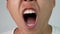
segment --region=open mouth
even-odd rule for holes
[[[25,24],[27,28],[31,28],[35,27],[36,23],[36,18],[37,16],[35,10],[30,9],[26,9],[28,10],[25,10],[23,14],[23,18],[25,22]]]

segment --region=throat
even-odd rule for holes
[[[43,34],[52,34],[52,29],[51,25],[48,25],[42,33]]]

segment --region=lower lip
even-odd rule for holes
[[[35,28],[35,24],[34,26],[26,26],[26,28],[31,29]]]
[[[29,26],[26,22],[25,24],[26,28],[30,29],[35,28],[36,24],[36,21],[32,21],[32,22],[28,24],[34,24]]]
[[[25,25],[25,26],[27,29],[31,29],[35,28],[36,24],[35,24],[32,26]]]

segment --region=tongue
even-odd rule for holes
[[[31,18],[28,18],[27,21],[27,25],[30,29],[31,28],[35,26],[35,19]]]

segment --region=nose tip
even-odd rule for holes
[[[26,1],[35,1],[33,0],[23,0]]]

